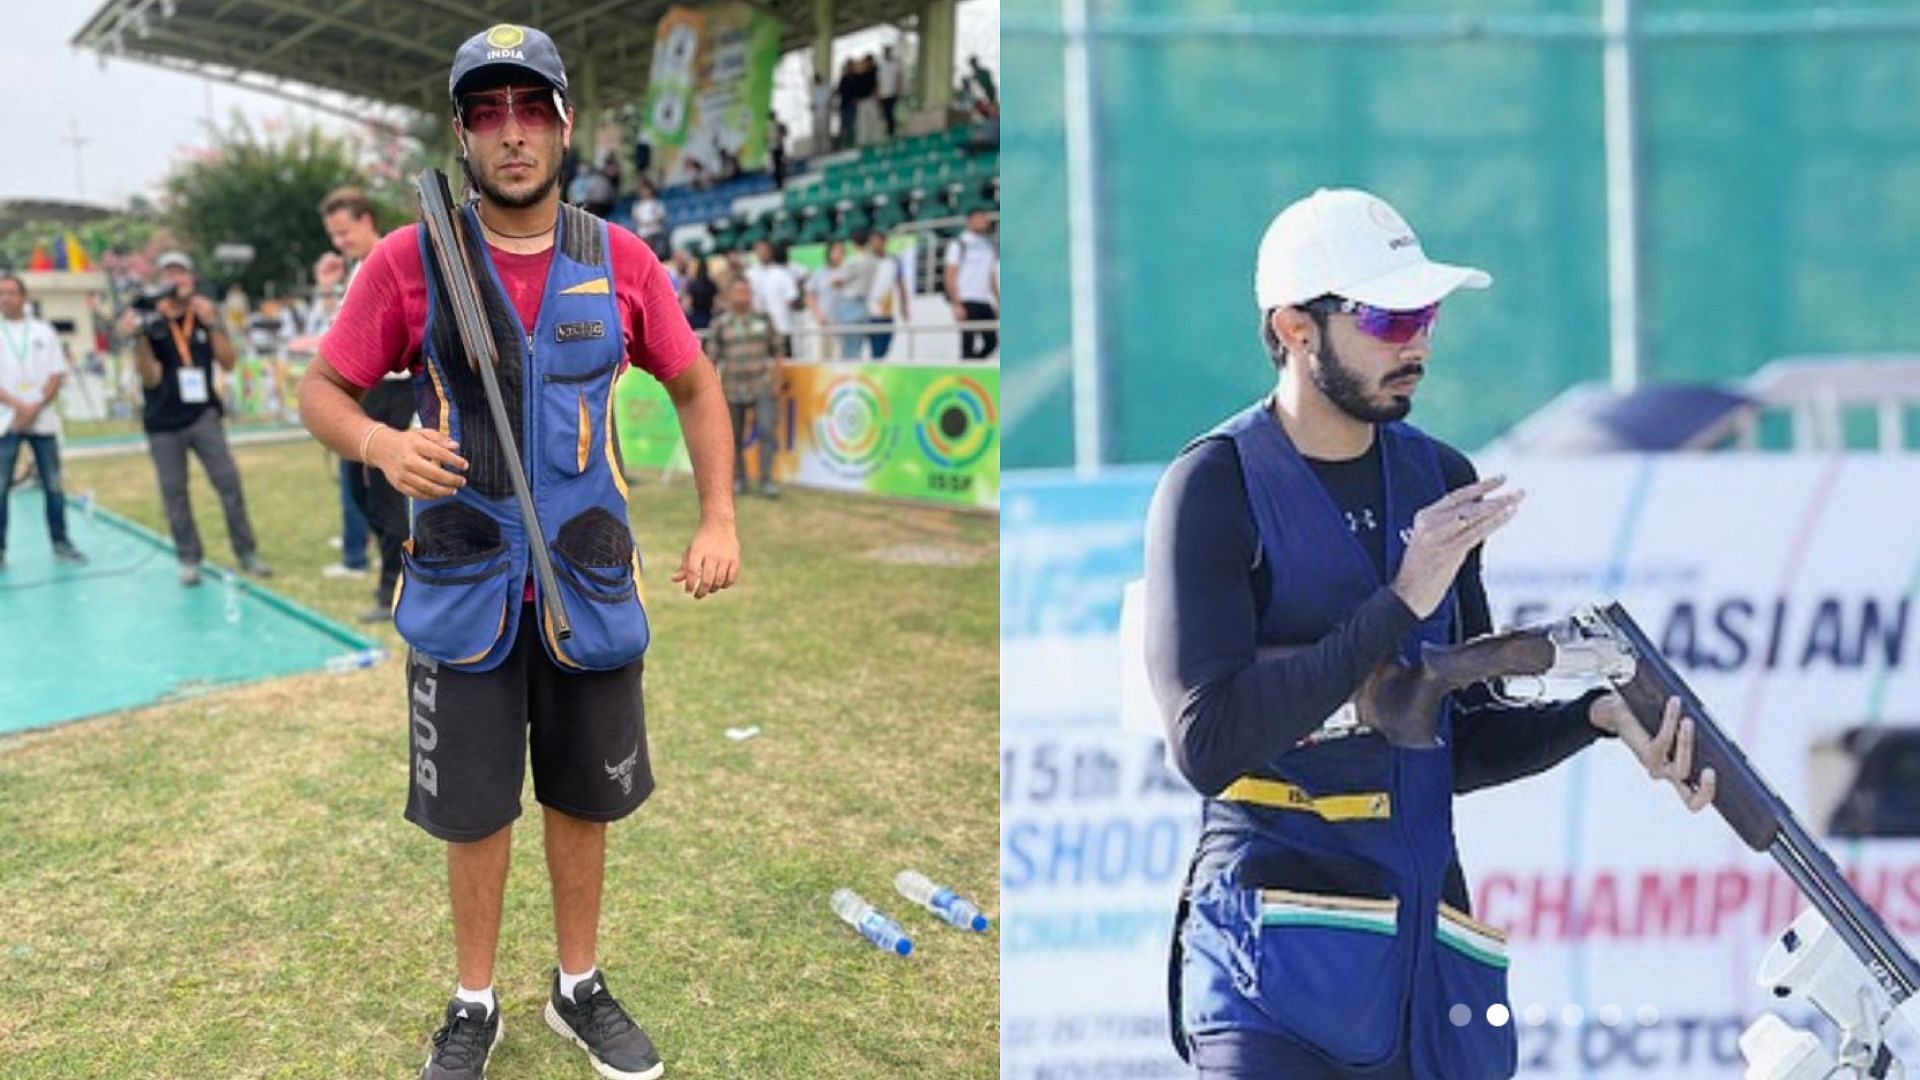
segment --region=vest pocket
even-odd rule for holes
[[[1397,932],[1399,900],[1341,896],[1270,889],[1259,890],[1258,1009],[1281,1030],[1349,1068],[1381,1064],[1397,1050],[1406,995],[1408,944]]]
[[[1428,1043],[1441,1075],[1469,1080],[1510,1077],[1518,1067],[1516,1021],[1510,1013],[1505,1024],[1496,1027],[1488,1020],[1487,1009],[1494,1004],[1507,1005],[1507,972],[1506,935],[1443,903],[1437,916],[1435,959],[1439,995],[1434,1011],[1439,1014],[1415,1025],[1431,1033]],[[1462,1005],[1467,1012],[1455,1016]]]
[[[573,631],[571,639],[561,643],[548,627],[548,643],[560,662],[591,670],[609,670],[622,667],[643,655],[650,640],[650,626],[638,592],[639,556],[628,524],[603,507],[593,507],[564,523],[549,547],[561,596],[544,598],[546,603],[562,602]]]
[[[454,502],[423,510],[415,521],[415,535],[402,548],[403,572],[394,604],[395,629],[415,649],[439,662],[458,668],[484,670],[498,664],[511,625],[514,576],[508,573],[513,561],[496,523],[481,512]]]
[[[610,395],[605,381],[617,365],[610,363],[589,372],[573,374],[548,372],[541,376],[541,440],[548,466],[565,476],[577,476],[587,472],[596,451],[605,442],[606,414]]]

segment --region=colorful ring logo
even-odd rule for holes
[[[849,374],[829,383],[821,392],[821,407],[814,425],[815,443],[833,471],[852,477],[862,477],[874,471],[884,459],[891,448],[894,432],[886,396],[869,376]]]
[[[916,431],[920,447],[929,460],[944,470],[963,470],[977,462],[994,446],[997,429],[997,412],[993,397],[980,383],[969,377],[949,376],[931,383],[920,397],[916,410]]]

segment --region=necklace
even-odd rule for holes
[[[494,235],[508,239],[529,239],[543,236],[553,229],[557,223],[558,213],[555,218],[549,225],[534,232],[523,234],[513,234],[504,232],[487,223],[484,216],[480,216],[481,223]]]

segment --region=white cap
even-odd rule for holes
[[[159,256],[155,264],[156,268],[161,270],[177,266],[190,272],[194,270],[193,260],[184,252],[177,250],[169,250]]]
[[[1492,278],[1483,270],[1428,261],[1411,227],[1387,202],[1359,189],[1321,189],[1281,210],[1265,231],[1258,250],[1255,289],[1261,311],[1302,303],[1329,293],[1388,310],[1414,310],[1434,304],[1458,288],[1486,288]]]

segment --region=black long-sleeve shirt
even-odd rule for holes
[[[1418,619],[1391,588],[1382,587],[1321,641],[1284,655],[1256,657],[1255,630],[1270,595],[1271,576],[1259,554],[1259,538],[1243,482],[1238,454],[1227,439],[1211,439],[1197,445],[1174,462],[1159,484],[1150,513],[1146,546],[1148,672],[1166,723],[1175,762],[1194,787],[1209,796],[1293,746],[1348,700],[1375,667],[1393,654]],[[1588,745],[1600,734],[1586,719],[1592,695],[1554,706],[1513,708],[1496,705],[1482,688],[1457,695],[1453,743],[1456,792],[1502,784],[1546,769]],[[1385,576],[1384,484],[1378,438],[1366,455],[1342,463],[1307,460]],[[1492,631],[1477,548],[1464,563],[1455,584],[1462,640]],[[1475,471],[1464,455],[1440,443],[1442,469],[1449,490],[1475,481]]]

